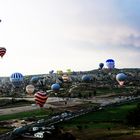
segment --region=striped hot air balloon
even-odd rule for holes
[[[2,47],[0,47],[0,56],[3,57],[4,56],[6,52],[6,48]]]
[[[22,74],[17,72],[18,73],[14,73],[10,76],[10,80],[14,87],[16,88],[21,86],[23,82],[24,77],[23,76]]]
[[[34,94],[36,104],[40,106],[41,107],[43,107],[45,103],[48,98],[47,94],[45,93],[47,92],[39,91],[35,93],[35,96]]]

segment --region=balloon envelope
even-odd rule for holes
[[[108,59],[107,61],[106,59],[106,64],[109,69],[114,69],[115,65],[115,61],[112,59]]]
[[[99,66],[100,70],[101,69],[104,67],[104,63],[100,63]]]
[[[35,93],[35,96],[34,94],[36,104],[40,106],[41,107],[43,107],[46,102],[46,101],[48,98],[48,97],[46,93],[47,92],[39,91]]]
[[[38,82],[39,78],[38,76],[33,76],[30,81],[32,84],[36,84]]]
[[[82,81],[85,82],[90,82],[92,79],[92,77],[88,75],[83,75],[82,77]]]
[[[57,74],[60,75],[64,74],[63,73],[63,71],[61,70],[57,70]]]
[[[18,73],[13,73],[10,77],[10,81],[11,81],[14,87],[20,87],[22,85],[23,81],[23,75],[22,74],[17,72]]]
[[[6,48],[2,47],[0,47],[0,56],[3,57],[4,56],[6,52]]]
[[[123,85],[127,77],[124,73],[120,73],[116,75],[116,79],[120,85]]]
[[[54,70],[51,70],[50,72],[49,70],[49,74],[53,74],[54,72]]]
[[[30,94],[32,94],[34,92],[35,88],[33,85],[27,85],[26,88],[26,92]]]
[[[73,74],[72,73],[71,69],[67,69],[68,76],[69,75]]]
[[[53,84],[52,83],[51,89],[56,92],[58,92],[60,88],[60,85],[57,83]]]
[[[69,76],[66,74],[65,73],[62,77],[62,78],[64,82],[68,82],[69,80]]]

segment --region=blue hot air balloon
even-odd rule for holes
[[[99,67],[101,70],[104,66],[104,63],[99,63]]]
[[[110,69],[114,69],[115,65],[115,61],[112,59],[108,59],[107,61],[106,59],[106,64],[109,70]]]
[[[54,72],[54,70],[51,70],[50,72],[49,70],[49,74],[53,74]]]
[[[85,82],[91,82],[92,78],[91,76],[87,75],[83,75],[82,77],[82,81]]]
[[[38,82],[39,78],[39,76],[34,76],[30,79],[30,83],[35,84]]]
[[[60,88],[60,85],[57,83],[53,84],[52,84],[51,88],[54,92],[58,92]]]
[[[116,75],[116,79],[121,86],[123,86],[125,81],[127,78],[127,77],[124,73],[120,73]]]
[[[21,86],[23,82],[23,75],[22,74],[17,72],[18,73],[14,73],[10,76],[10,80],[14,87],[16,88]]]

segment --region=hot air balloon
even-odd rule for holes
[[[34,92],[35,88],[34,86],[30,84],[31,85],[27,85],[26,88],[26,92],[30,95]]]
[[[110,70],[113,69],[114,69],[115,65],[115,61],[112,59],[108,59],[107,61],[106,59],[106,64],[109,70],[110,68]]]
[[[33,76],[30,81],[30,83],[34,85],[35,83],[36,85],[39,79],[39,76]]]
[[[62,76],[57,76],[56,81],[56,83],[61,84],[64,82]]]
[[[51,88],[54,92],[58,92],[60,88],[60,85],[57,83],[53,84],[52,84]]]
[[[64,82],[68,82],[70,79],[68,75],[66,74],[65,73],[62,77],[62,78]]]
[[[18,73],[14,73],[10,76],[10,80],[15,88],[17,88],[21,86],[23,82],[23,75],[22,74],[17,72]]]
[[[69,75],[73,74],[72,73],[71,69],[67,69],[68,76]]]
[[[121,87],[122,86],[123,86],[127,77],[124,73],[120,73],[116,75],[116,79]]]
[[[50,72],[49,70],[49,74],[53,74],[54,72],[54,70],[51,70]]]
[[[34,94],[36,104],[40,106],[41,107],[43,107],[46,102],[46,101],[48,98],[48,97],[46,93],[47,92],[39,91],[35,93],[35,96]]]
[[[99,67],[101,70],[104,66],[104,63],[99,63]]]
[[[0,47],[0,56],[3,57],[4,56],[6,52],[6,48],[2,47]]]
[[[87,75],[83,75],[82,77],[82,81],[85,82],[91,82],[92,78],[91,76]]]
[[[64,74],[63,73],[63,71],[61,70],[57,70],[57,74],[60,75]]]

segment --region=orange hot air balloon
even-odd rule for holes
[[[2,47],[0,47],[0,56],[3,57],[4,56],[6,52],[6,48]]]
[[[34,92],[35,88],[34,85],[30,85],[32,84],[26,86],[26,92],[30,95]]]
[[[36,92],[34,96],[35,98],[36,104],[40,106],[41,107],[43,107],[45,103],[48,98],[47,94],[45,94],[47,93],[43,91],[40,91]]]

